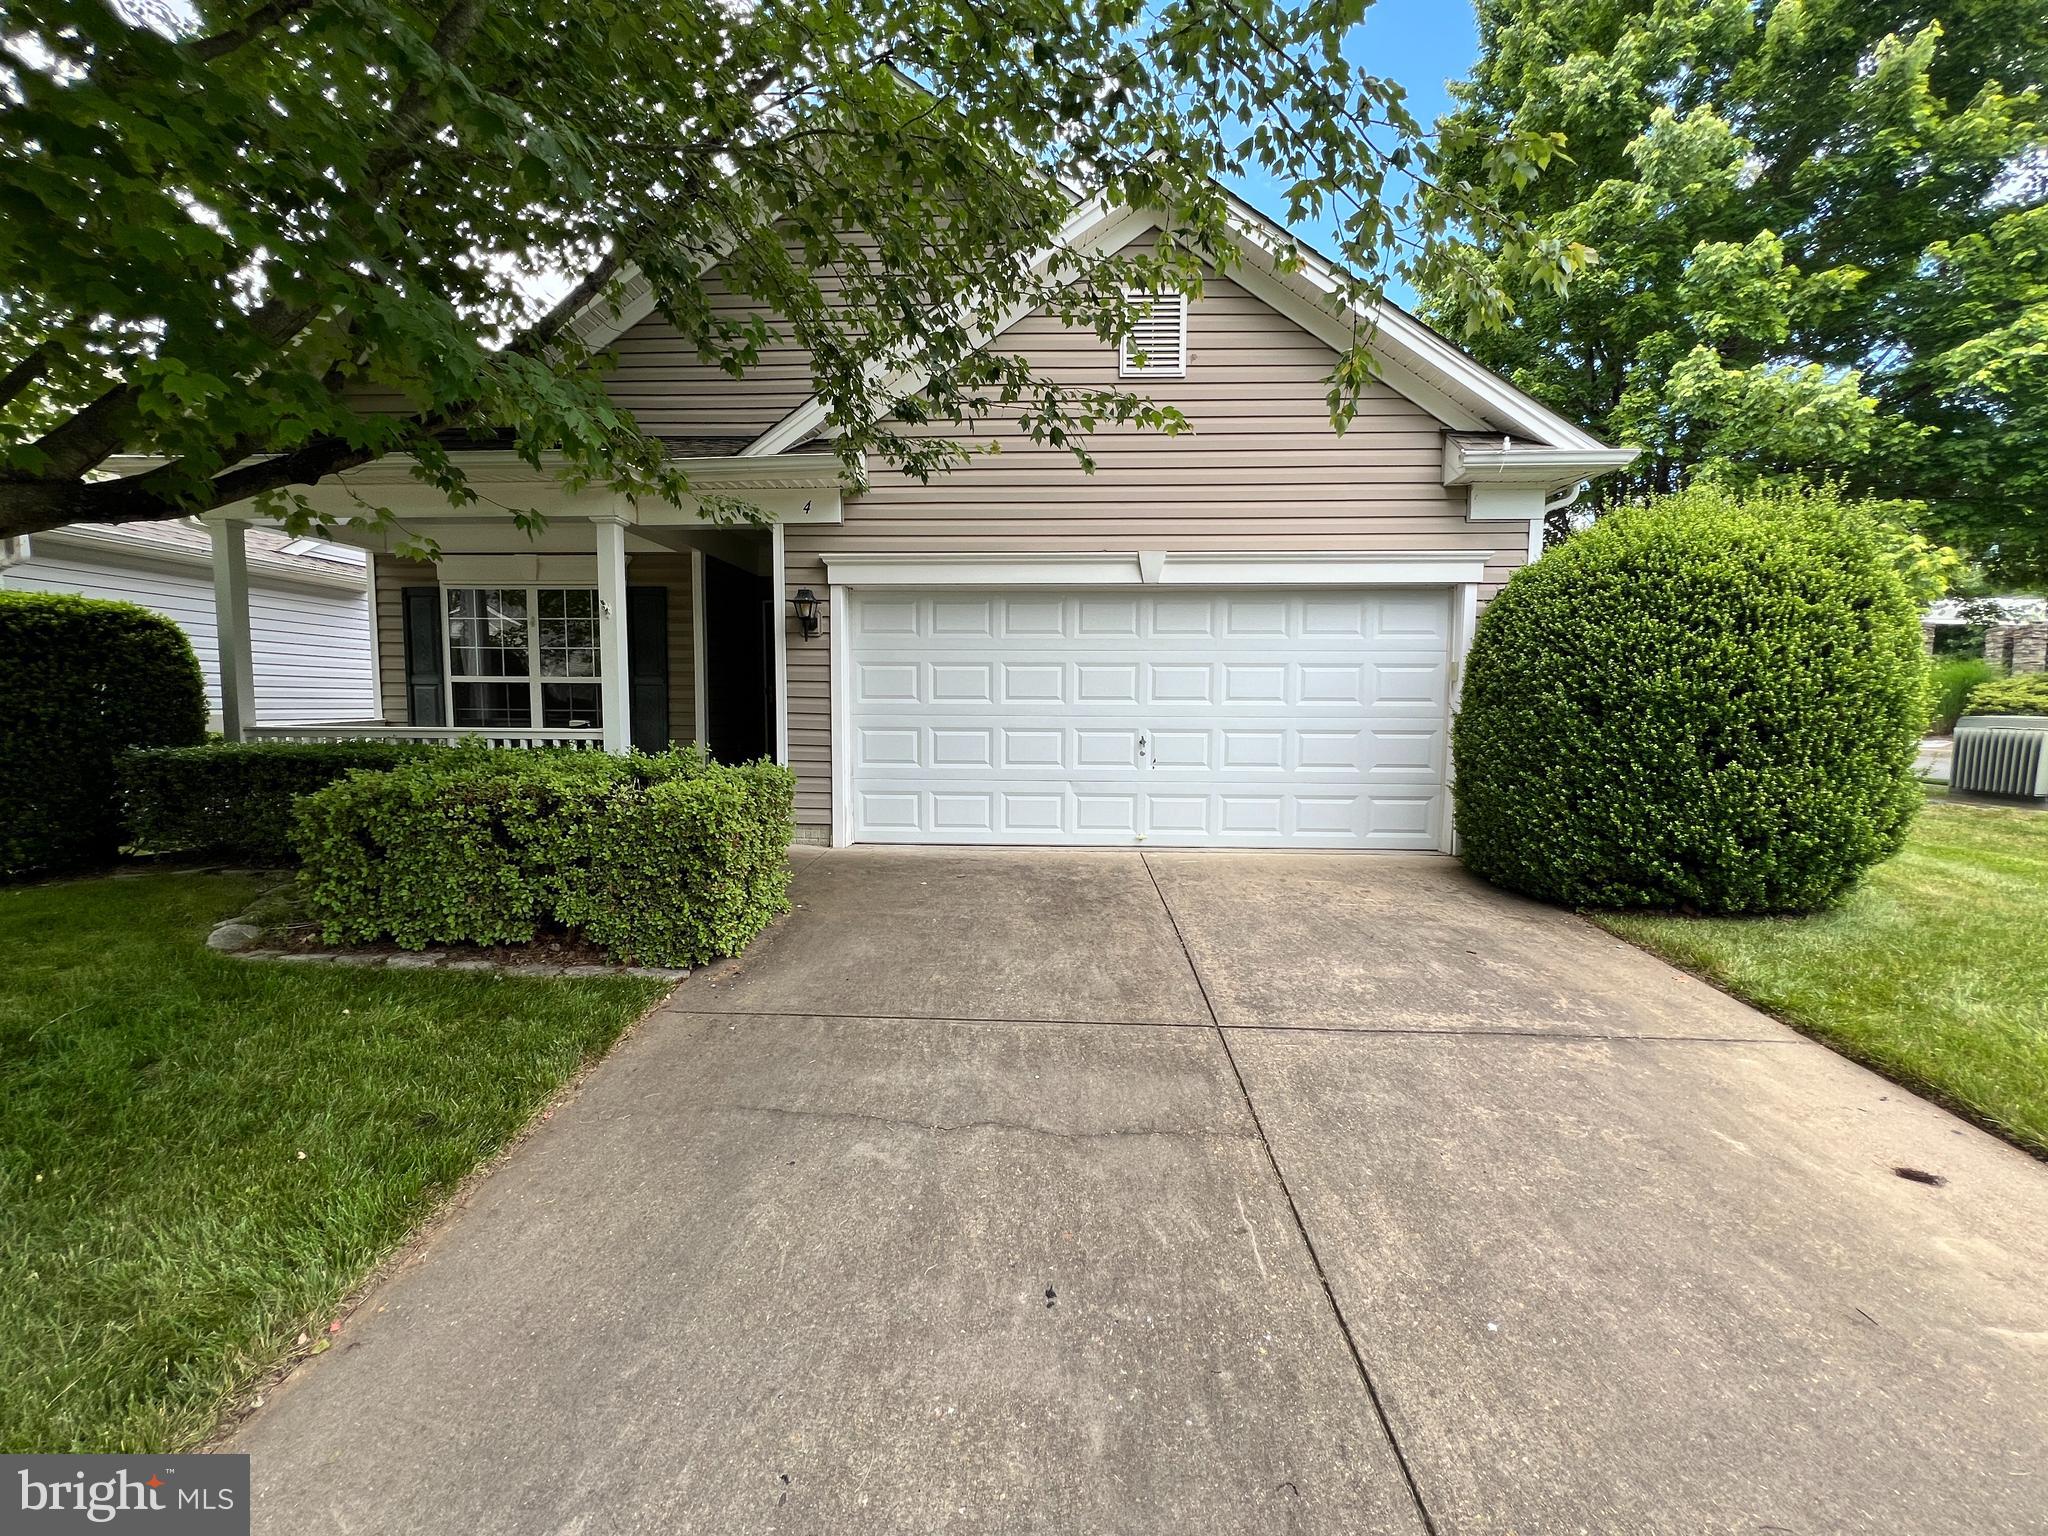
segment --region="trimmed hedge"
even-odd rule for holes
[[[1967,715],[2048,716],[2048,673],[2023,673],[1982,683],[1971,692],[1962,713]]]
[[[310,909],[332,944],[390,939],[410,950],[437,944],[528,943],[547,927],[579,933],[620,960],[663,966],[693,965],[737,952],[787,906],[787,852],[793,833],[794,775],[774,764],[716,765],[693,751],[621,756],[458,749],[442,750],[386,772],[358,773],[302,798],[294,835]]]
[[[1464,862],[1488,881],[1572,906],[1677,908],[1719,913],[1805,911],[1830,904],[1871,864],[1897,851],[1921,798],[1910,773],[1931,700],[1915,608],[1867,518],[1830,492],[1740,495],[1699,486],[1661,502],[1615,513],[1516,575],[1487,608],[1475,635],[1454,734],[1456,804]]]
[[[123,811],[132,845],[154,852],[204,852],[264,864],[287,864],[296,861],[291,841],[296,799],[355,771],[388,769],[443,747],[420,743],[351,741],[324,743],[215,743],[190,747],[137,749],[123,754],[117,765]]]
[[[115,755],[129,747],[196,743],[204,739],[208,710],[202,675],[190,643],[174,622],[137,605],[57,594],[0,591],[0,878],[15,878],[107,862],[119,849],[121,825],[115,787]]]

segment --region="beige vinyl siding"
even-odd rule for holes
[[[686,553],[642,553],[628,556],[628,584],[665,586],[668,591],[669,724],[671,740],[680,743],[694,741],[694,666],[691,559]],[[438,586],[438,573],[432,564],[377,554],[375,570],[378,689],[385,724],[407,723],[402,596],[405,586]]]
[[[1330,427],[1326,395],[1335,353],[1233,282],[1214,278],[1189,309],[1188,375],[1123,381],[1184,412],[1193,431],[1176,437],[1133,429],[1105,429],[1090,441],[1097,469],[1088,475],[1064,449],[1035,445],[1011,423],[991,422],[976,435],[1002,450],[924,484],[875,464],[867,493],[846,499],[842,526],[792,526],[787,533],[786,588],[826,589],[823,553],[838,552],[1346,551],[1376,553],[1459,551],[1486,557],[1485,599],[1526,560],[1527,524],[1468,522],[1466,492],[1441,485],[1443,427],[1429,414],[1384,385],[1371,388],[1342,436]],[[807,840],[830,832],[831,778],[829,612],[815,640],[788,636],[790,756],[798,776],[797,818]],[[1000,341],[1067,384],[1118,386],[1115,349],[1044,314],[1023,321]],[[969,436],[957,428],[932,428],[939,435]]]
[[[375,624],[378,665],[378,690],[384,723],[404,725],[408,722],[404,657],[403,589],[409,586],[433,586],[439,584],[435,567],[429,563],[402,559],[382,553],[374,555]]]
[[[810,352],[787,343],[771,345],[745,377],[735,378],[698,358],[694,348],[657,314],[628,329],[612,346],[618,361],[606,374],[607,391],[614,402],[632,412],[641,431],[657,436],[753,438],[811,398]],[[714,305],[738,320],[748,314],[747,302],[737,296],[722,295]]]

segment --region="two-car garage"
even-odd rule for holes
[[[892,843],[1435,849],[1445,841],[1448,706],[1462,595],[1456,586],[1304,588],[917,587],[836,587],[835,713],[842,721],[844,840]]]

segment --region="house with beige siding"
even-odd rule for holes
[[[703,511],[567,489],[500,450],[457,454],[485,497],[545,511],[545,531],[528,538],[502,514],[450,508],[398,464],[371,464],[311,493],[344,516],[356,495],[383,503],[440,548],[434,564],[400,559],[392,537],[344,532],[369,550],[374,574],[378,718],[287,727],[255,724],[232,637],[246,633],[245,507],[211,515],[229,730],[247,737],[393,736],[618,749],[698,742],[722,760],[772,756],[796,769],[799,837],[814,842],[1436,849],[1450,846],[1448,725],[1479,608],[1540,547],[1545,509],[1633,457],[1580,432],[1398,309],[1346,310],[1327,271],[1275,261],[1269,232],[1244,210],[1242,260],[1192,298],[1161,296],[1138,342],[1120,349],[1043,313],[1017,316],[1003,342],[1074,385],[1134,386],[1188,417],[1186,435],[1107,427],[1090,440],[1095,470],[1011,427],[986,430],[1001,450],[923,483],[882,463],[851,470],[838,458],[802,352],[784,347],[737,381],[702,363],[636,285],[583,320],[584,339],[616,355],[609,390],[687,471],[695,492],[741,498],[763,512],[761,526],[721,526]],[[1327,377],[1360,325],[1368,326],[1379,376],[1341,435],[1329,421]],[[1069,236],[1112,249],[1157,236],[1155,218],[1115,208],[1079,216]]]

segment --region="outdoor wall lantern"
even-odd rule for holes
[[[817,634],[821,602],[810,588],[800,588],[789,600],[802,636],[807,641]]]

